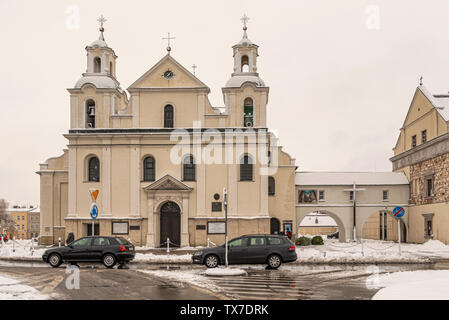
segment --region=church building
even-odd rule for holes
[[[230,78],[222,89],[224,107],[213,107],[208,98],[210,88],[173,58],[170,43],[165,55],[124,91],[117,78],[119,68],[117,53],[105,42],[102,16],[99,39],[86,46],[87,60],[86,70],[72,88],[68,89],[70,97],[70,128],[64,136],[68,143],[61,156],[50,158],[40,165],[41,222],[40,244],[57,243],[60,237],[63,242],[72,231],[76,238],[92,234],[123,236],[130,239],[137,245],[157,247],[169,240],[175,246],[192,246],[205,245],[208,240],[220,244],[224,242],[225,203],[228,215],[228,234],[230,238],[245,234],[259,234],[278,233],[286,227],[296,226],[295,207],[295,160],[279,146],[275,135],[267,129],[267,115],[269,88],[259,76],[258,64],[259,46],[250,41],[247,34],[247,17],[243,16],[243,38],[232,47],[234,65]],[[89,192],[93,189],[100,190],[95,202],[98,207],[98,217],[93,221],[90,215],[92,200]],[[224,203],[224,189],[228,199]]]

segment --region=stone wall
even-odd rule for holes
[[[415,164],[410,167],[411,199],[411,204],[418,205],[440,203],[449,201],[449,153],[438,156],[428,160]],[[426,176],[433,176],[433,197],[426,197]]]

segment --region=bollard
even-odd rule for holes
[[[31,256],[33,256],[34,250],[34,238],[31,238]]]
[[[58,245],[60,248],[61,244],[61,237],[59,237],[58,240]]]
[[[169,243],[170,241],[168,237],[167,238],[167,251],[166,249],[167,253],[168,255],[170,252]]]
[[[208,236],[207,241],[207,246],[209,249],[210,245],[210,239]]]
[[[362,253],[362,257],[364,257],[364,247],[362,239],[361,242],[361,248],[362,252],[360,253]]]
[[[15,242],[13,239],[13,254],[15,251]]]

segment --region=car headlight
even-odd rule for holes
[[[203,251],[196,251],[194,254],[194,256],[201,256],[203,253]]]

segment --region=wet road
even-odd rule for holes
[[[36,263],[32,265],[27,263],[10,263],[0,262],[0,275],[6,275],[21,280],[23,284],[30,285],[45,294],[49,294],[53,299],[105,299],[109,300],[120,299],[187,299],[192,300],[225,299],[341,299],[370,299],[379,290],[369,284],[373,274],[391,272],[441,268],[446,269],[449,265],[438,266],[420,265],[362,266],[313,266],[309,265],[299,266],[286,265],[277,270],[266,270],[261,266],[240,266],[247,270],[248,275],[239,277],[207,277],[208,281],[220,289],[214,292],[184,283],[154,276],[136,271],[141,269],[154,270],[166,269],[164,266],[143,264],[130,264],[130,269],[107,269],[100,265],[91,266],[87,265],[81,265],[80,272],[80,289],[68,290],[65,283],[67,276],[64,265],[54,270],[44,263]],[[202,266],[185,265],[170,268],[174,272],[185,271],[200,274],[206,269]]]
[[[0,275],[5,275],[21,281],[21,284],[28,285],[35,288],[44,294],[48,294],[53,299],[93,300],[97,299],[114,300],[120,299],[143,300],[147,299],[152,300],[157,300],[168,299],[175,300],[182,299],[205,300],[218,299],[219,297],[201,289],[197,289],[190,286],[180,286],[175,284],[171,284],[163,280],[131,270],[115,269],[108,269],[100,267],[93,268],[80,266],[80,288],[69,290],[66,286],[66,281],[68,274],[66,274],[66,268],[62,267],[55,269],[44,266],[34,267],[10,267],[0,266]]]

